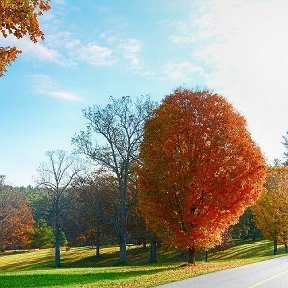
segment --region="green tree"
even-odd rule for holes
[[[32,248],[44,248],[53,247],[53,244],[55,240],[53,229],[53,227],[49,226],[45,219],[40,219],[35,228],[33,232],[30,233],[31,244],[30,244]]]
[[[60,246],[64,247],[62,246],[67,246],[68,245],[68,241],[66,237],[65,233],[62,229],[61,231],[60,234]]]
[[[51,224],[52,214],[52,206],[50,202],[50,199],[48,191],[44,188],[37,187],[35,188],[29,186],[23,189],[28,202],[30,208],[32,209],[33,217],[36,223],[37,223],[41,220],[45,220],[46,222]]]
[[[232,234],[233,238],[236,238],[246,240],[250,239],[254,241],[257,239],[259,239],[263,238],[260,232],[255,223],[255,218],[252,212],[252,211],[251,207],[248,207],[245,211],[240,217],[238,223],[232,227]]]

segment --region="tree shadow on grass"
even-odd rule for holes
[[[5,288],[32,287],[51,287],[55,286],[59,287],[63,287],[71,285],[77,285],[77,287],[83,285],[92,284],[96,287],[101,284],[115,282],[115,284],[122,280],[126,280],[130,278],[136,278],[147,275],[151,275],[171,268],[161,268],[159,269],[148,270],[126,271],[114,271],[91,273],[93,272],[85,273],[79,273],[75,274],[69,273],[53,273],[37,274],[29,273],[21,274],[7,273],[0,275],[0,286]]]
[[[8,251],[0,252],[0,256],[6,256],[10,255],[21,254],[27,253],[30,251],[28,250],[6,250]]]
[[[98,258],[94,255],[85,257],[72,261],[67,259],[67,261],[63,256],[62,266],[66,268],[77,268],[98,267],[110,267],[115,265],[119,260],[119,256],[117,252],[112,253],[111,252],[107,253],[102,253],[100,257]]]
[[[63,262],[62,260],[63,267],[68,268],[76,268],[99,267],[107,267],[124,266],[126,265],[119,262],[119,251],[112,252],[102,253],[98,259],[95,255],[85,257],[72,261],[68,259],[66,260],[63,256]],[[127,265],[142,265],[149,264],[149,251],[150,253],[149,246],[145,248],[141,247],[131,249],[127,249]],[[182,262],[184,260],[180,256],[180,251],[176,251],[175,249],[161,248],[161,251],[158,251],[158,263],[169,263],[173,262],[174,264],[178,262]]]
[[[222,253],[217,253],[213,256],[211,258],[215,260],[242,259],[246,259],[256,257],[260,258],[263,257],[272,256],[273,254],[273,244],[274,243],[266,241],[268,242],[259,242],[261,243],[253,242],[248,243],[244,246],[236,246],[227,251],[222,255]],[[284,253],[284,249],[283,246],[279,246],[278,250],[279,254],[280,254]]]
[[[53,267],[53,255],[51,254],[52,255],[47,255],[40,258],[31,256],[30,258],[27,257],[23,259],[19,254],[19,258],[14,260],[10,262],[5,263],[1,265],[1,270],[11,270],[9,271],[18,270],[32,270],[41,268],[42,269],[49,268]],[[0,282],[0,287],[2,287],[1,284]]]

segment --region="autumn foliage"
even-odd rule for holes
[[[194,91],[186,89],[179,89],[166,97],[151,119],[147,121],[144,130],[144,140],[141,147],[140,156],[141,166],[138,170],[139,207],[150,228],[160,236],[166,244],[182,249],[188,249],[189,262],[194,262],[195,249],[208,249],[220,243],[222,234],[230,225],[236,223],[246,207],[254,203],[261,193],[266,171],[266,165],[260,149],[253,141],[246,127],[246,121],[222,96],[206,91]]]
[[[0,0],[0,24],[1,22],[0,30],[1,34],[6,38],[11,34],[15,36],[18,40],[26,35],[28,35],[31,41],[37,42],[39,38],[43,40],[44,38],[44,34],[40,29],[38,21],[38,17],[43,14],[43,12],[50,9],[49,0]],[[21,51],[15,47],[0,47],[0,77],[3,76],[7,66],[14,60]]]
[[[277,254],[277,247],[278,243],[285,244],[287,248],[288,236],[288,166],[283,166],[281,167],[271,167],[269,170],[264,187],[264,190],[260,198],[257,202],[253,207],[253,211],[257,227],[259,228],[265,239],[273,240],[274,244],[274,254]]]
[[[24,198],[20,192],[14,190],[12,187],[4,185],[0,183],[0,246],[1,250],[9,249],[14,248],[19,248],[24,246],[28,244],[30,240],[29,237],[29,232],[33,230],[33,218],[31,210],[27,204]]]

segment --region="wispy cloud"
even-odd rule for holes
[[[5,39],[0,36],[1,40],[1,45],[15,46],[23,51],[22,57],[27,57],[36,59],[37,61],[55,64],[66,67],[77,65],[77,63],[82,62],[95,66],[111,66],[115,60],[113,57],[113,52],[111,48],[92,42],[84,42],[77,38],[74,38],[70,32],[66,31],[59,31],[55,33],[46,33],[46,38],[44,42],[40,41],[36,43],[31,42],[29,38],[25,37],[21,39],[18,39],[13,36],[10,36]]]
[[[140,55],[142,51],[142,45],[140,40],[138,39],[127,37],[128,38],[115,36],[110,33],[104,33],[100,35],[100,38],[104,40],[107,44],[113,51],[117,64],[127,67],[132,70],[140,72],[140,71],[144,72],[143,64],[140,58]]]
[[[18,39],[13,36],[9,35],[6,39],[1,39],[1,45],[8,46],[15,46],[22,50],[24,55],[35,58],[39,61],[44,62],[49,62],[59,64],[62,64],[61,55],[57,49],[51,48],[48,47],[44,45],[42,41],[35,43],[31,42],[31,40],[27,37],[23,37],[25,38]]]
[[[110,66],[113,64],[112,51],[111,49],[104,47],[102,47],[96,44],[92,43],[89,43],[85,46],[79,47],[78,53],[79,60],[86,62],[94,66]],[[72,45],[73,44],[77,44],[74,40],[74,43],[72,41]],[[70,44],[71,45],[71,41]]]
[[[186,21],[182,20],[175,20],[165,21],[164,24],[170,29],[176,30],[176,33],[171,35],[168,39],[172,42],[171,43],[179,45],[190,44],[196,42],[198,37],[196,36],[194,30],[193,32],[194,20],[193,18],[191,19],[187,19]]]
[[[119,39],[117,47],[122,54],[124,59],[128,60],[129,66],[133,69],[138,70],[142,69],[142,67],[139,55],[142,49],[140,41],[136,39],[130,38],[126,39]]]
[[[65,24],[63,15],[67,13],[64,8],[68,5],[66,0],[58,0],[53,4],[57,6],[57,9],[49,11],[42,16],[41,26],[45,35],[45,41],[40,41],[37,43],[32,43],[27,37],[19,40],[11,37],[9,41],[2,39],[9,45],[15,45],[24,51],[21,57],[25,57],[34,58],[42,62],[54,64],[66,67],[76,66],[81,63],[85,63],[94,67],[104,67],[117,65],[120,68],[124,68],[139,73],[145,73],[141,59],[142,46],[140,40],[132,37],[119,36],[112,32],[100,32],[96,34],[91,33],[91,36],[84,38],[83,35],[76,35],[72,28],[70,31]],[[101,7],[97,8],[109,11],[109,7]],[[119,29],[119,23],[117,23],[115,30]],[[118,18],[113,20],[121,21]]]
[[[198,74],[203,74],[204,71],[202,67],[193,64],[189,62],[181,62],[179,63],[174,63],[166,64],[164,67],[164,74],[169,78],[176,81],[185,81],[190,79],[193,74],[197,73]]]
[[[111,66],[114,60],[113,57],[113,53],[111,49],[107,47],[96,42],[81,41],[79,38],[73,36],[71,32],[67,31],[56,31],[58,32],[46,34],[46,39],[45,44],[49,47],[56,50],[61,55],[62,65],[74,66],[81,62],[83,62],[95,66]]]
[[[69,91],[65,91],[61,90],[62,91],[54,91],[46,92],[46,95],[51,97],[54,98],[71,102],[79,102],[83,100],[78,96],[74,94],[75,93]]]
[[[29,76],[29,78],[32,82],[32,87],[34,95],[35,94],[53,98],[60,100],[71,102],[79,102],[83,101],[83,99],[75,93],[71,91],[61,88],[59,84],[55,81],[52,80],[50,76],[43,74],[34,74]]]
[[[120,67],[124,67],[137,72],[143,70],[143,66],[139,56],[142,50],[140,41],[134,38],[121,38],[112,36],[106,37],[99,35],[99,39],[90,42],[86,41],[82,41],[78,38],[73,36],[69,31],[59,31],[52,34],[46,34],[46,39],[44,43],[31,43],[28,39],[24,39],[16,43],[28,57],[35,57],[39,60],[56,64],[63,66],[74,66],[80,63],[85,63],[97,67],[111,66],[116,64]]]

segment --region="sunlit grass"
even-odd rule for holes
[[[274,258],[273,251],[273,244],[271,241],[263,240],[264,241],[250,242],[243,242],[237,243],[232,247],[226,250],[215,253],[211,256],[211,260],[216,261],[218,260],[223,261],[239,259],[237,260],[243,260],[247,262],[254,261],[252,262],[259,261]],[[284,245],[278,247],[278,256],[284,255]]]
[[[89,247],[82,247],[72,248],[68,251],[62,250],[62,259],[63,267],[59,269],[53,268],[53,250],[49,249],[25,251],[26,252],[12,254],[7,252],[0,254],[0,287],[49,287],[53,288],[60,287],[70,288],[81,287],[85,288],[96,287],[132,287],[130,288],[151,287],[161,284],[215,271],[247,264],[273,258],[272,252],[273,244],[268,241],[253,242],[238,244],[227,250],[209,254],[209,259],[208,263],[203,262],[204,256],[203,252],[198,254],[198,261],[196,266],[187,266],[180,256],[180,252],[173,249],[161,248],[158,250],[159,260],[158,264],[151,264],[147,263],[149,255],[149,248],[145,248],[133,246],[129,246],[127,253],[128,257],[128,264],[123,266],[118,265],[118,247],[106,247],[101,250],[101,259],[95,259],[95,250]],[[284,249],[281,247],[279,251],[282,256]]]

